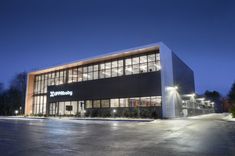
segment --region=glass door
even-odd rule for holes
[[[84,105],[84,101],[80,101],[78,102],[79,108],[78,106],[79,110],[78,109],[79,113],[80,111],[81,117],[84,117],[85,110]]]

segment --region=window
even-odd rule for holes
[[[110,107],[119,107],[119,99],[111,99],[110,104],[111,104]]]
[[[46,75],[44,83],[44,93],[47,93],[47,89],[48,83],[47,75]]]
[[[140,105],[140,99],[138,98],[130,98],[129,101],[130,107],[139,107]]]
[[[59,102],[59,115],[64,115],[65,111],[65,102]]]
[[[133,74],[138,74],[139,72],[139,64],[133,64],[132,68],[133,70]]]
[[[78,82],[81,82],[83,77],[82,70],[82,68],[78,68]]]
[[[37,87],[37,93],[41,93],[41,81],[38,81],[38,87],[37,85],[38,89]]]
[[[48,97],[44,96],[44,102],[43,106],[44,104],[43,110],[43,114],[46,114],[46,108],[47,98]]]
[[[155,62],[155,54],[150,54],[152,55],[148,55],[148,62]]]
[[[93,80],[93,66],[91,65],[89,66],[88,67],[88,71],[87,76],[88,80]]]
[[[98,65],[94,65],[94,69],[92,70],[94,70],[93,75],[93,79],[98,79],[98,69],[99,71]]]
[[[159,61],[160,61],[160,53],[157,53],[156,56],[156,60]]]
[[[154,62],[148,62],[148,70],[149,72],[156,71],[156,63]]]
[[[140,56],[125,59],[125,71],[126,75],[137,74],[141,73],[157,71],[160,70],[160,56],[161,55],[153,53],[155,54],[152,54]]]
[[[108,108],[109,106],[109,100],[101,100],[101,104],[102,108]]]
[[[128,103],[128,99],[126,98],[121,98],[120,101],[120,107],[129,107]]]
[[[147,107],[151,106],[150,99],[150,97],[141,97],[140,100],[140,106],[143,107]]]
[[[52,73],[51,74],[50,85],[55,85],[55,72],[54,72]]]
[[[88,80],[88,76],[87,72],[87,70],[88,72],[87,67],[83,67],[83,81],[87,81]]]
[[[114,77],[118,76],[118,68],[114,67],[116,68],[112,68],[112,77]]]
[[[92,100],[87,100],[85,104],[86,104],[86,108],[92,108]]]
[[[65,71],[60,71],[59,74],[59,78],[58,82],[59,80],[58,84],[61,85],[59,84],[64,84],[64,76],[67,75],[63,72]]]
[[[72,82],[77,82],[78,74],[78,69],[76,68],[73,69],[72,78]]]
[[[101,64],[100,65],[100,78],[105,78],[105,64],[103,63]]]
[[[123,75],[123,60],[119,60],[117,61],[113,61],[112,64],[112,75],[111,73],[112,77],[121,76]]]
[[[111,63],[109,62],[107,63],[105,63],[105,78],[107,78],[111,77]]]
[[[72,83],[73,79],[72,80],[73,74],[73,72],[71,68],[69,71],[68,69],[68,83]]]
[[[132,66],[131,59],[126,59],[125,62],[126,67],[125,72],[126,75],[128,75],[132,74]]]
[[[79,102],[76,101],[71,101],[71,105],[73,109],[71,112],[72,115],[76,115],[78,110],[78,106],[77,108],[78,104],[77,103]]]
[[[122,76],[123,74],[123,60],[119,60],[118,63],[118,76]]]
[[[161,106],[161,96],[154,96],[152,97],[151,98],[151,106]]]
[[[156,54],[152,54],[148,55],[148,72],[157,71],[156,64]]]
[[[93,72],[89,72],[87,75],[88,80],[92,80],[93,78]]]
[[[55,84],[57,85],[61,84],[59,83],[60,77],[60,75],[58,74],[60,74],[58,70],[55,75]]]
[[[94,100],[93,103],[93,108],[100,108],[100,100]]]
[[[117,61],[113,61],[112,64],[112,75],[111,73],[112,77],[114,77],[118,76],[118,62]]]
[[[72,114],[71,113],[71,102],[70,101],[66,101],[65,103],[64,110],[66,115]]]

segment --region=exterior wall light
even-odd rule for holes
[[[115,110],[114,108],[113,113],[116,113],[116,109]]]
[[[17,110],[14,111],[15,115],[18,115],[19,111]]]
[[[175,87],[166,87],[166,90],[171,90],[169,91],[178,90],[178,86],[173,86]]]

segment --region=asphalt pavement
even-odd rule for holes
[[[0,117],[0,156],[45,156],[49,155],[64,156],[84,156],[120,156],[124,155],[137,156],[207,156],[235,156],[235,122],[224,120],[224,114],[212,114],[203,116],[191,118],[185,118],[170,120],[156,120],[152,122],[110,121],[93,121],[71,120],[30,119],[16,118],[12,119],[4,117]]]

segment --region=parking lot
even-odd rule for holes
[[[77,120],[21,119],[9,119],[4,117],[0,117],[0,149],[1,155],[31,155],[29,156],[36,155],[42,156],[49,155],[59,155],[63,156],[68,155],[94,155],[98,156],[123,155],[155,155],[163,156],[176,155],[188,155],[192,156],[196,155],[200,156],[205,155],[221,156],[222,155],[235,155],[235,122],[223,120],[224,115],[220,114],[213,114],[204,116],[192,118],[186,118],[170,120],[156,120],[152,122],[114,121],[83,121]]]

